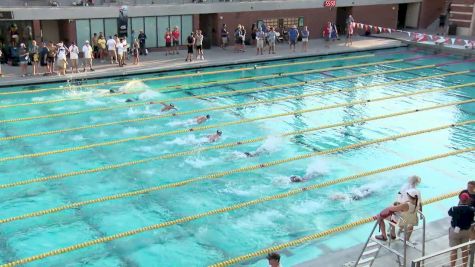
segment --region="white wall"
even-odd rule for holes
[[[281,1],[275,0],[273,1],[245,2],[204,3],[194,4],[174,4],[168,5],[162,4],[135,6],[129,6],[129,17],[172,15],[195,14],[217,13],[230,12],[255,11],[274,10],[322,8],[324,0],[295,0]],[[109,7],[101,6],[94,7],[59,7],[61,8],[49,7],[19,8],[2,8],[2,10],[13,10],[15,20],[29,20],[34,19],[45,20],[68,19],[105,18],[118,17],[118,6]],[[337,0],[338,6],[353,6],[383,4],[412,3],[419,2],[423,0]]]

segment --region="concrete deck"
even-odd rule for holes
[[[363,247],[363,244],[362,244],[343,250],[328,251],[324,256],[297,265],[294,267],[306,267],[325,266],[340,267],[347,266],[348,263],[357,259]],[[426,235],[426,255],[448,248],[448,227],[450,224],[450,219],[449,217],[427,224]],[[393,254],[383,248],[382,248],[376,261],[374,262],[373,267],[387,267],[398,266],[397,257]],[[410,260],[417,258],[421,256],[420,252],[412,248],[408,250],[408,262],[407,266],[410,266]],[[422,238],[421,231],[415,232],[411,239],[416,242],[417,247],[420,247]],[[392,247],[402,252],[402,242],[396,242]]]
[[[138,65],[132,65],[131,59],[127,61],[127,65],[121,68],[116,65],[112,65],[107,63],[102,63],[97,59],[93,64],[94,72],[90,72],[75,74],[69,73],[65,76],[51,75],[53,76],[44,76],[40,75],[34,76],[21,77],[20,67],[16,66],[2,65],[3,76],[0,80],[0,86],[6,86],[28,84],[62,81],[73,79],[87,79],[154,72],[171,70],[197,68],[201,67],[254,62],[272,60],[309,56],[322,55],[378,49],[397,47],[403,45],[401,41],[388,39],[359,37],[355,37],[352,46],[345,46],[345,40],[338,41],[331,44],[330,48],[325,48],[323,39],[318,39],[310,40],[308,52],[301,52],[301,43],[298,43],[296,52],[291,52],[287,44],[278,44],[276,48],[276,54],[267,54],[256,56],[256,52],[255,47],[248,46],[246,52],[240,53],[233,52],[233,47],[229,47],[225,50],[217,47],[204,51],[206,60],[189,62],[185,62],[186,50],[181,50],[179,55],[173,55],[165,56],[164,52],[153,52],[146,56],[140,57],[141,63]],[[45,71],[43,67],[40,67],[40,74]],[[31,66],[28,66],[29,73],[32,72]]]

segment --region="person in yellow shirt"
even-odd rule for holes
[[[99,57],[102,61],[104,59],[105,55],[106,52],[107,54],[106,45],[106,40],[101,31],[97,40],[97,45],[99,49]]]

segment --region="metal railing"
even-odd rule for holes
[[[466,243],[439,251],[432,254],[421,257],[412,261],[411,267],[421,267],[425,266],[430,267],[455,266],[463,266],[474,267],[475,239]],[[451,255],[452,252],[458,253],[459,248],[462,250],[462,257],[458,257],[457,261],[452,262]],[[469,263],[465,266],[464,262]]]

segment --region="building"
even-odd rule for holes
[[[434,22],[444,10],[445,0],[336,0],[336,8],[323,7],[324,0],[256,0],[252,1],[232,0],[34,0],[30,1],[18,0],[1,0],[0,5],[0,41],[10,45],[12,36],[17,34],[20,41],[26,42],[32,39],[70,42],[74,41],[81,44],[86,40],[90,40],[93,33],[103,32],[107,36],[118,33],[119,6],[128,5],[128,37],[134,30],[136,38],[139,30],[144,30],[147,36],[146,45],[150,48],[163,47],[165,43],[163,38],[166,28],[178,26],[182,31],[181,44],[185,41],[186,36],[194,29],[201,28],[205,36],[205,47],[218,44],[220,31],[223,24],[227,24],[231,33],[237,24],[244,24],[249,35],[252,24],[274,26],[281,30],[292,25],[302,26],[307,25],[311,32],[311,37],[316,38],[321,36],[323,25],[329,21],[336,22],[341,32],[345,29],[344,24],[349,13],[359,22],[385,27],[400,28],[404,27],[424,28]],[[458,6],[454,5],[452,20],[473,30],[473,21],[468,27],[468,18],[458,10]],[[463,3],[469,0],[458,0]]]

